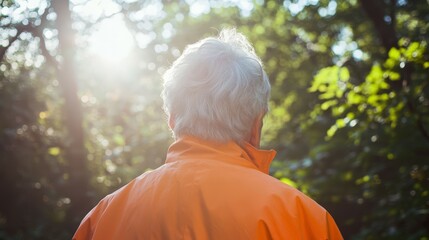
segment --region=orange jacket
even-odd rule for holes
[[[157,169],[143,174],[112,194],[104,198],[82,221],[73,238],[77,240],[86,239],[197,239],[231,240],[246,239],[343,239],[334,221],[328,212],[304,194],[268,175],[269,166],[275,154],[275,151],[258,150],[248,144],[244,149],[232,142],[225,144],[216,144],[191,137],[184,137],[175,142],[169,149],[165,164]]]

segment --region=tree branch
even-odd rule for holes
[[[59,69],[58,63],[54,57],[50,54],[48,49],[47,48],[45,39],[43,35],[43,29],[46,25],[47,21],[47,16],[49,13],[48,7],[41,16],[40,18],[41,20],[40,26],[37,28],[32,32],[35,36],[39,37],[40,41],[39,45],[43,56],[44,56],[48,64],[49,63],[50,64],[57,70]]]
[[[42,53],[42,54],[45,58],[47,63],[48,63],[53,66],[57,71],[58,69],[58,62],[49,52],[46,46],[46,42],[44,37],[41,31],[39,30],[37,30],[32,33],[40,39],[39,45]]]
[[[23,32],[27,32],[31,33],[35,36],[37,36],[41,39],[41,43],[42,41],[44,46],[45,45],[44,39],[42,39],[43,37],[42,31],[41,29],[46,25],[48,12],[48,8],[46,8],[40,18],[41,18],[41,22],[39,26],[35,26],[33,23],[25,25],[23,24],[16,24],[12,23],[5,25],[2,26],[2,29],[9,29],[13,28],[17,30],[17,32],[15,36],[10,39],[8,45],[4,47],[0,47],[0,62],[3,61],[7,51],[12,44],[16,41]],[[46,45],[45,47],[46,50]],[[42,51],[43,53],[43,48]]]
[[[390,14],[391,22],[390,26],[391,25],[394,30],[396,26],[396,0],[390,0]]]
[[[4,29],[12,28],[12,27],[16,29],[17,31],[16,35],[10,39],[8,45],[4,47],[0,47],[0,62],[3,61],[7,51],[12,44],[16,41],[23,32],[30,32],[34,31],[34,27],[31,25],[26,25],[20,24],[18,25],[12,24],[9,25],[1,27]]]
[[[388,23],[384,20],[384,16],[386,15],[384,11],[387,7],[383,1],[363,0],[359,0],[360,3],[363,9],[373,23],[376,30],[382,43],[382,44],[386,51],[389,51],[393,47],[397,47],[397,39],[395,30],[393,25]]]
[[[9,42],[8,45],[4,47],[0,47],[0,62],[3,61],[4,57],[5,56],[7,51],[12,44],[14,42],[18,39],[21,33],[24,32],[23,29],[18,29],[17,27],[17,34],[13,37],[10,39],[9,38]]]

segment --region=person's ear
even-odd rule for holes
[[[175,126],[175,119],[173,115],[171,113],[168,117],[168,125],[171,130],[173,130]]]
[[[249,143],[253,146],[257,148],[261,147],[260,146],[261,132],[263,124],[263,118],[265,114],[263,113],[262,113],[258,115],[258,116],[254,121],[252,125]]]

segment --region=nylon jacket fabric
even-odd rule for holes
[[[104,240],[113,239],[213,239],[217,240],[262,239],[343,239],[334,221],[328,212],[304,194],[268,175],[269,166],[275,155],[275,151],[258,150],[249,144],[242,148],[233,142],[225,144],[218,144],[201,140],[193,137],[183,137],[170,146],[165,164],[157,169],[143,174],[120,189],[104,198],[82,221],[73,238],[77,240],[90,239]]]

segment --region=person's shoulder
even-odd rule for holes
[[[325,208],[320,205],[314,200],[298,189],[286,184],[275,178],[268,175],[259,178],[269,190],[265,192],[264,201],[264,208],[262,209],[262,215],[265,222],[276,225],[277,224],[285,226],[292,231],[294,229],[300,229],[303,225],[307,229],[305,233],[297,234],[301,236],[307,236],[307,239],[317,239],[321,236],[325,239],[342,239],[341,235],[334,221]],[[278,230],[279,234],[281,235],[282,230]],[[274,221],[278,223],[273,223]]]
[[[147,178],[154,174],[159,170],[157,169],[153,169],[155,170],[148,170],[133,179],[126,184],[115,191],[106,196],[103,200],[105,201],[109,201],[121,195],[128,194],[143,184],[147,181]]]
[[[268,198],[267,201],[277,201],[287,205],[288,207],[299,208],[311,211],[315,214],[321,215],[325,216],[326,210],[320,205],[310,197],[305,194],[298,189],[287,184],[283,182],[278,179],[266,174],[258,174],[258,178],[256,179],[267,191],[266,193]]]

